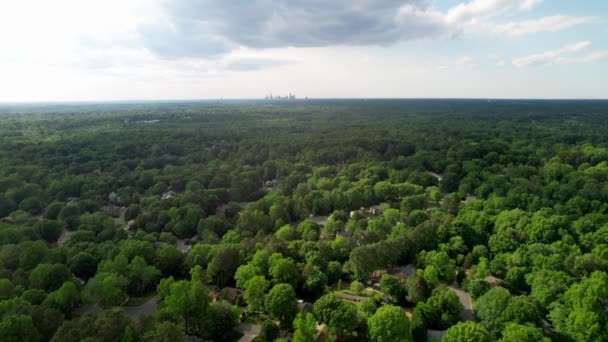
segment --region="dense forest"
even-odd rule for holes
[[[461,342],[608,341],[608,101],[419,100],[296,100],[292,101],[230,101],[0,106],[0,336],[2,341],[374,341],[379,342],[426,341]]]

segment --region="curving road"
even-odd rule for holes
[[[456,293],[459,298],[461,304],[463,305],[464,309],[461,313],[461,319],[464,321],[470,321],[475,320],[475,318],[472,303],[472,299],[470,295],[466,292],[460,289],[450,286],[447,288],[455,293]]]
[[[134,320],[138,319],[142,315],[152,315],[156,312],[159,302],[159,297],[154,295],[149,301],[144,304],[140,306],[134,307],[123,307],[124,310],[129,317]]]

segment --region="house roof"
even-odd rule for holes
[[[504,280],[501,279],[493,276],[491,275],[489,275],[484,278],[484,279],[489,285],[494,286],[500,286],[504,284]]]

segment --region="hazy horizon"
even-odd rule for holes
[[[142,100],[138,99],[126,100],[86,100],[42,101],[0,102],[0,108],[10,106],[23,107],[67,106],[90,105],[119,105],[142,104],[154,104],[205,103],[216,104],[220,102],[234,103],[236,104],[244,102],[249,103],[274,104],[304,104],[308,102],[359,101],[461,101],[502,102],[506,101],[523,102],[529,101],[534,102],[607,102],[608,98],[480,98],[464,98],[443,98],[437,97],[433,98],[429,97],[407,98],[383,98],[379,97],[375,98],[328,98],[298,98],[293,101],[275,101],[262,98],[225,98],[193,99],[158,99]]]

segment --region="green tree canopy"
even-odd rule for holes
[[[266,297],[266,307],[267,309],[273,317],[281,322],[282,326],[286,327],[290,327],[297,312],[296,301],[296,295],[293,287],[289,284],[277,284],[271,289]]]
[[[377,310],[375,314],[368,320],[368,327],[370,341],[377,342],[397,342],[402,341],[404,342],[411,341],[409,320],[401,308],[396,306],[386,305]]]
[[[492,338],[486,329],[481,325],[474,322],[469,321],[467,322],[461,322],[449,328],[446,333],[441,340],[441,342],[469,342],[473,341],[478,342],[491,342]]]

